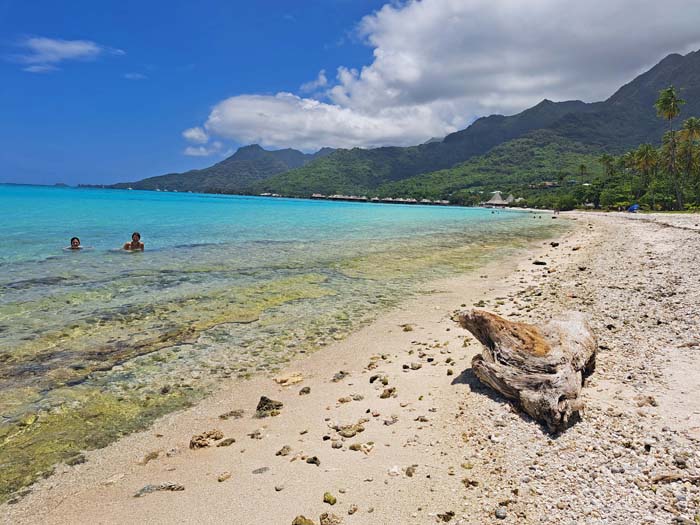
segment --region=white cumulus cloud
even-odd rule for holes
[[[23,40],[18,45],[23,49],[20,53],[12,55],[11,59],[26,65],[24,71],[35,73],[44,73],[59,70],[58,64],[72,60],[87,61],[94,60],[103,54],[122,55],[126,54],[123,50],[104,46],[88,40],[68,40],[43,37],[30,37]]]
[[[192,156],[203,157],[218,154],[223,152],[223,144],[218,141],[214,141],[208,146],[190,146],[186,147],[183,153],[188,156]],[[229,154],[226,151],[225,154]]]
[[[310,93],[324,87],[328,85],[328,81],[325,70],[321,70],[318,74],[317,78],[312,81],[302,84],[299,89],[303,93]]]
[[[339,65],[332,86],[323,70],[315,80],[302,86],[302,94],[324,88],[325,92],[304,98],[287,92],[274,95],[242,94],[216,103],[203,127],[208,133],[242,143],[257,142],[270,147],[293,147],[309,150],[324,146],[339,147],[412,144],[464,127],[477,116],[494,113],[512,114],[547,98],[555,100],[581,99],[591,101],[607,98],[617,88],[671,52],[685,52],[700,48],[697,22],[700,18],[700,3],[696,0],[668,0],[664,3],[629,0],[591,0],[584,2],[569,0],[424,0],[390,3],[362,19],[357,31],[373,51],[373,61],[358,70]]]
[[[199,144],[204,144],[208,142],[209,138],[206,132],[200,127],[193,127],[183,131],[182,136],[187,140],[194,143]]]

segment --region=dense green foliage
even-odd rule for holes
[[[603,171],[597,166],[598,151],[593,147],[574,142],[546,130],[538,130],[496,147],[486,154],[472,159],[452,168],[421,175],[379,187],[377,191],[379,196],[390,196],[400,194],[419,199],[449,199],[454,202],[475,204],[490,199],[489,191],[497,190],[526,198],[532,198],[544,193],[553,193],[556,189],[589,182]],[[580,168],[582,164],[587,167],[582,178]]]

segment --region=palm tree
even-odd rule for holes
[[[603,165],[605,172],[606,178],[611,178],[614,173],[614,157],[608,154],[604,154],[599,157],[598,161]]]
[[[696,192],[696,201],[700,199],[700,195],[697,190],[700,190],[700,171],[699,167],[700,161],[698,151],[698,140],[700,140],[700,119],[695,117],[690,117],[684,122],[680,132],[680,143],[679,154],[683,168],[683,179],[682,183],[684,187],[687,181],[695,176],[694,184]]]
[[[634,159],[637,170],[641,173],[641,184],[640,190],[636,197],[637,198],[649,188],[652,178],[652,174],[658,163],[658,151],[650,144],[641,144],[635,152],[635,157]],[[652,208],[655,208],[654,196],[652,192]]]
[[[587,174],[587,166],[584,164],[580,164],[579,169],[579,173],[581,178],[584,178]]]
[[[680,114],[681,106],[686,102],[679,98],[674,87],[670,86],[660,91],[659,96],[654,105],[657,111],[658,116],[667,120],[669,124],[670,140],[669,145],[670,159],[670,171],[676,195],[677,204],[679,209],[683,209],[683,199],[682,188],[678,179],[676,164],[676,147],[675,132],[673,128],[673,120]]]

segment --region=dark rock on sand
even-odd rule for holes
[[[290,447],[287,445],[286,445],[276,452],[276,456],[286,456],[290,454],[291,452],[291,447]]]
[[[342,370],[333,375],[332,382],[338,382],[342,380],[350,375],[350,373]]]
[[[320,461],[317,456],[313,456],[306,459],[306,461],[307,464],[313,464],[317,466],[320,466]]]
[[[548,264],[544,261],[537,260],[533,261],[533,265],[546,265]]]
[[[133,497],[142,497],[148,494],[158,491],[181,491],[185,490],[185,487],[179,484],[169,482],[165,482],[158,485],[149,484],[145,486],[135,493]]]
[[[284,406],[282,402],[273,400],[265,396],[262,395],[256,408],[256,417],[261,418],[278,415],[280,413],[280,409]]]
[[[396,388],[394,387],[390,387],[385,389],[384,390],[380,395],[380,399],[385,399],[396,395]]]
[[[244,414],[244,410],[240,409],[235,409],[220,415],[219,416],[220,419],[225,420],[232,418],[234,419],[238,419],[242,418]]]
[[[219,444],[218,442],[217,447],[226,447],[231,445],[236,442],[235,438],[231,437],[229,438],[223,439]]]
[[[325,491],[323,498],[323,502],[331,505],[335,505],[337,501],[336,497],[331,494],[332,493],[326,492]]]
[[[268,467],[262,467],[252,471],[253,474],[262,474],[270,470],[270,468]]]
[[[311,390],[309,386],[308,386],[301,388],[299,392],[299,395],[306,395],[310,394]]]
[[[310,519],[309,519],[302,515],[299,515],[293,520],[292,525],[315,525],[315,523]]]
[[[449,522],[453,519],[455,515],[454,511],[448,511],[444,513],[438,513],[437,516],[442,522]]]

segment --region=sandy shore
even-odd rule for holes
[[[102,450],[86,453],[86,463],[59,467],[55,475],[34,485],[28,495],[0,509],[2,523],[74,524],[79,523],[214,523],[288,525],[300,514],[319,524],[321,513],[334,514],[322,523],[371,524],[480,523],[694,523],[700,504],[700,440],[700,216],[638,216],[585,214],[561,214],[576,221],[576,228],[552,245],[548,242],[468,275],[431,284],[427,292],[340,342],[291,365],[276,378],[302,373],[303,381],[282,387],[271,377],[259,377],[243,383],[234,382],[195,407],[160,419],[150,430],[127,437]],[[449,318],[454,310],[479,303],[511,319],[538,322],[572,309],[586,312],[599,340],[598,368],[583,392],[587,407],[583,420],[556,438],[479,384],[470,370],[470,360],[480,349],[477,342]],[[253,417],[261,395],[283,402],[279,415],[261,419]],[[189,449],[192,436],[216,429],[233,443],[220,447],[221,439],[209,439],[210,447]],[[151,492],[134,498],[143,487],[167,483],[185,490]],[[658,481],[659,474],[678,474],[678,481]],[[353,435],[353,429],[336,430],[359,422],[364,430]],[[242,417],[219,418],[230,411],[243,411]],[[336,499],[335,504],[323,503],[326,491]]]

